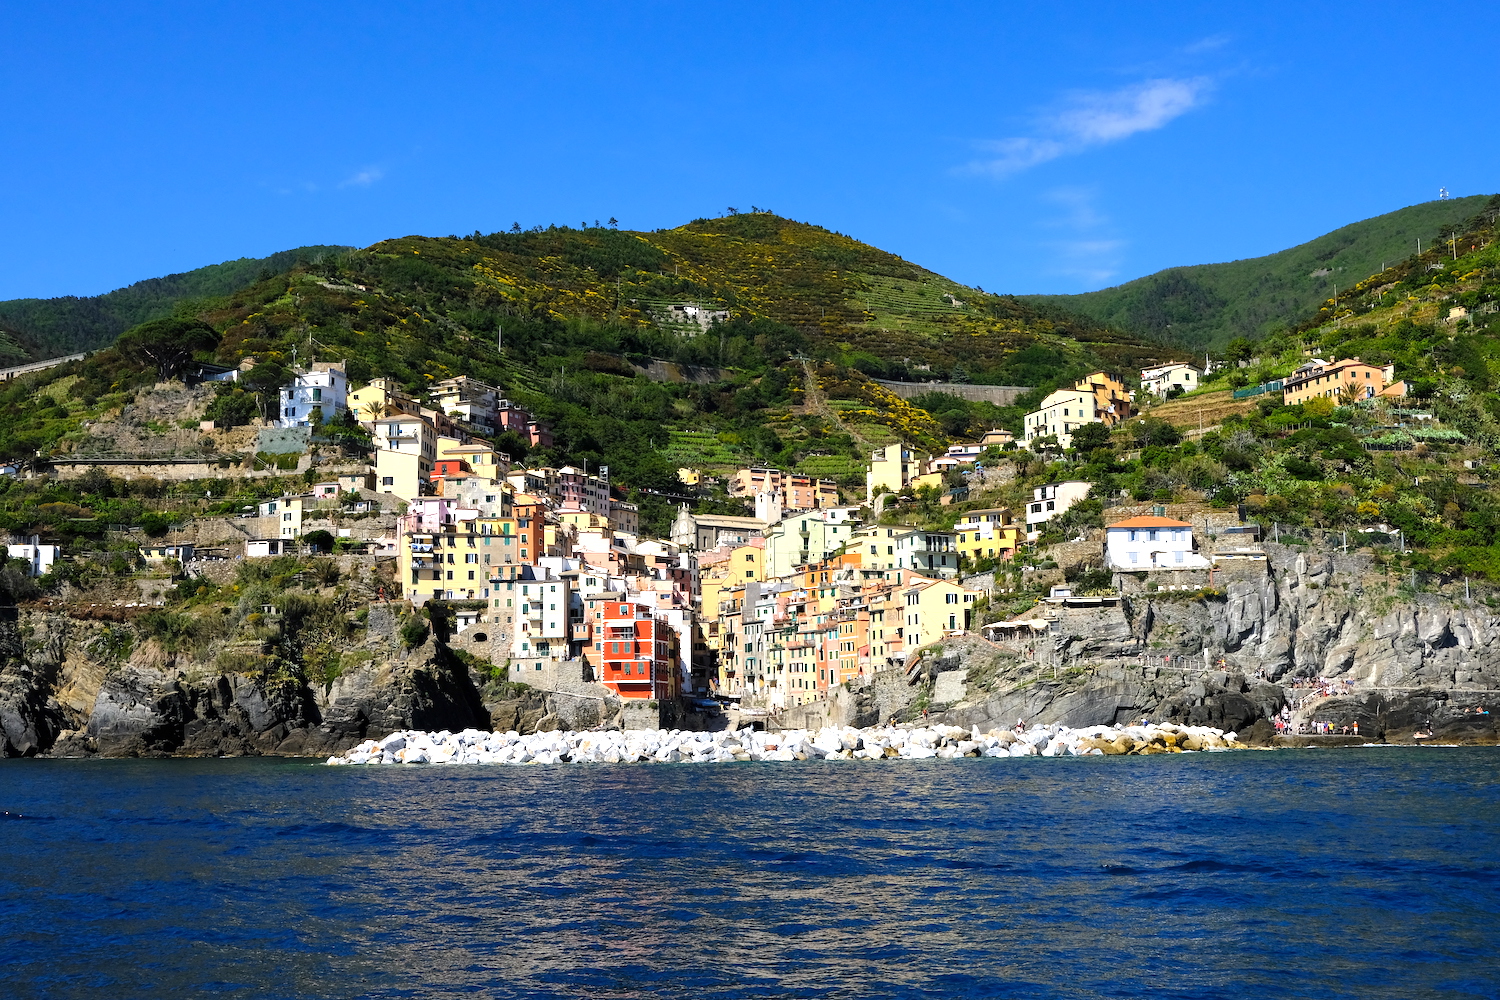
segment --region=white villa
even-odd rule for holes
[[[1065,481],[1034,488],[1032,501],[1028,503],[1025,520],[1028,532],[1028,540],[1035,540],[1039,525],[1066,511],[1073,505],[1087,496],[1093,484],[1087,481]]]
[[[1198,388],[1200,380],[1199,370],[1183,362],[1141,370],[1141,390],[1163,399],[1175,388],[1187,393]]]
[[[1204,569],[1211,567],[1210,560],[1196,553],[1191,523],[1155,516],[1137,516],[1108,526],[1106,532],[1106,563],[1110,569],[1128,571]]]
[[[284,428],[311,425],[313,412],[319,413],[321,421],[326,422],[347,408],[347,379],[343,364],[314,362],[309,371],[296,374],[292,384],[282,389],[278,425]]]

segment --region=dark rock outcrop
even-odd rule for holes
[[[10,615],[0,620],[0,757],[32,756],[49,748],[67,727],[63,713],[52,693],[56,683],[57,659],[45,650],[30,663],[24,656],[24,648],[12,608]]]
[[[337,753],[367,738],[378,738],[400,729],[451,730],[489,727],[489,717],[464,665],[445,647],[432,642],[402,658],[370,662],[337,679],[323,698],[299,680],[225,674],[193,677],[140,665],[126,665],[110,673],[99,690],[85,733],[98,753],[111,756],[165,755],[233,756],[265,754],[322,756]]]

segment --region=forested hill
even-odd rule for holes
[[[1418,238],[1425,249],[1486,210],[1494,210],[1500,196],[1478,195],[1415,205],[1343,227],[1304,244],[1267,256],[1224,263],[1174,267],[1115,287],[1076,295],[1023,296],[1025,302],[1073,311],[1139,336],[1163,339],[1190,350],[1219,349],[1236,337],[1255,338],[1308,319],[1334,292],[1335,285],[1345,288],[1416,253]]]
[[[105,294],[85,297],[69,296],[46,299],[24,298],[0,302],[0,358],[11,364],[108,346],[127,328],[169,315],[184,301],[227,295],[298,264],[347,251],[348,247],[310,246],[279,252],[263,258],[243,258],[176,274],[143,280]]]
[[[758,212],[697,221],[668,231],[628,232],[601,225],[438,238],[409,236],[297,264],[226,295],[178,303],[172,317],[136,327],[111,348],[0,391],[0,456],[65,454],[101,420],[191,356],[228,364],[255,357],[254,372],[215,403],[207,418],[231,427],[276,410],[276,391],[295,361],[343,360],[355,385],[384,375],[421,394],[436,380],[464,373],[495,385],[554,427],[556,446],[529,460],[610,466],[618,484],[632,489],[650,522],[670,521],[679,466],[725,471],[750,463],[766,463],[860,487],[869,449],[899,440],[935,449],[1002,423],[1019,428],[1020,410],[944,396],[908,403],[871,380],[871,376],[1037,386],[1039,392],[1102,366],[1125,372],[1176,353],[1057,310],[967,288],[890,254],[825,229]],[[526,445],[508,439],[499,444],[519,457]],[[69,378],[67,392],[46,388]]]
[[[472,330],[489,329],[509,315],[539,320],[587,320],[631,330],[676,329],[672,360],[731,367],[738,363],[723,338],[703,340],[683,350],[680,305],[722,311],[738,322],[773,321],[794,330],[802,351],[839,360],[872,376],[929,380],[950,377],[994,384],[1031,384],[1101,362],[1127,369],[1162,352],[1158,346],[1110,332],[1101,324],[1050,306],[1038,306],[960,285],[889,253],[823,228],[759,212],[696,221],[675,229],[650,232],[553,228],[437,240],[412,237],[376,244],[365,253],[393,275],[409,276],[429,295],[446,281],[443,308],[458,306],[457,293],[467,300],[461,321]],[[432,283],[414,277],[431,272]]]

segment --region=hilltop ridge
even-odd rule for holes
[[[1228,262],[1173,267],[1113,287],[1074,295],[1019,295],[1024,302],[1075,312],[1136,336],[1158,338],[1192,350],[1221,349],[1235,337],[1257,338],[1304,321],[1339,286],[1347,288],[1364,277],[1414,255],[1418,238],[1428,247],[1488,208],[1494,208],[1496,196],[1478,195],[1417,204],[1347,225],[1296,246],[1265,256]]]
[[[315,261],[327,255],[345,252],[351,248],[339,246],[308,246],[275,253],[263,258],[241,258],[166,276],[144,279],[110,292],[92,296],[65,296],[47,299],[27,298],[0,301],[0,358],[15,358],[11,364],[108,346],[125,330],[144,322],[170,315],[178,305],[187,301],[225,295],[301,263]]]

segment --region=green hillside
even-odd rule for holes
[[[0,367],[8,367],[39,359],[40,354],[37,348],[28,338],[16,331],[6,329],[0,325]]]
[[[299,263],[346,251],[346,247],[310,246],[276,253],[264,258],[243,258],[168,276],[143,280],[106,294],[85,297],[69,296],[47,299],[30,298],[0,301],[0,358],[17,357],[10,364],[94,349],[111,344],[120,333],[138,324],[170,315],[180,302],[226,295]],[[29,357],[19,357],[9,345],[28,353]]]
[[[1221,348],[1236,337],[1254,338],[1304,320],[1333,294],[1335,285],[1346,288],[1361,279],[1414,254],[1418,238],[1425,249],[1482,210],[1496,206],[1493,196],[1479,195],[1415,205],[1343,227],[1304,244],[1267,256],[1224,263],[1171,268],[1115,287],[1077,295],[1023,296],[1028,303],[1045,304],[1086,315],[1104,324],[1145,337],[1162,339],[1190,349]]]
[[[257,358],[250,384],[228,391],[208,416],[226,427],[274,409],[274,393],[293,361],[344,359],[355,384],[386,375],[420,394],[433,380],[464,373],[492,383],[555,427],[557,446],[538,460],[609,465],[618,481],[641,492],[649,518],[669,513],[680,464],[724,470],[749,462],[770,462],[862,486],[861,464],[869,449],[898,439],[933,448],[1001,422],[1018,426],[1020,411],[943,397],[922,410],[878,386],[871,375],[1049,386],[1102,366],[1127,371],[1175,353],[1052,308],[973,290],[847,236],[760,212],[654,232],[556,228],[447,238],[405,237],[301,263],[226,295],[179,302],[171,319],[148,323],[113,348],[19,385],[0,398],[0,456],[20,458],[69,452],[89,437],[83,422],[99,420],[155,380],[163,362],[147,342],[200,344],[199,357],[228,363]],[[654,381],[641,372],[661,360],[698,373],[699,381]],[[718,311],[724,321],[699,326],[674,305]],[[69,391],[35,395],[43,383],[72,376]],[[508,440],[502,444],[519,456],[525,446]]]

